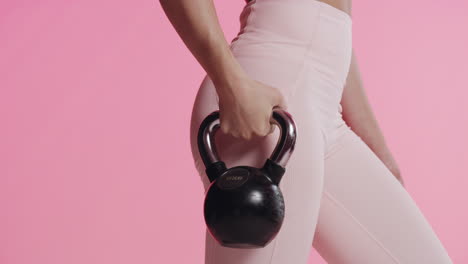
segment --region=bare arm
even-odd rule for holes
[[[362,139],[397,178],[403,184],[399,169],[386,143],[382,132],[379,126],[365,92],[361,78],[356,57],[353,49],[350,68],[345,85],[341,102],[343,109],[343,118],[356,134],[360,136]]]
[[[231,95],[237,85],[232,85],[247,76],[231,52],[229,45],[220,26],[213,2],[213,0],[160,0],[160,3],[168,18],[183,41],[212,80],[218,93]]]
[[[222,132],[248,140],[255,136],[265,136],[273,132],[275,126],[270,121],[273,107],[278,106],[283,109],[287,108],[283,95],[278,88],[260,82],[249,77],[232,53],[229,45],[220,26],[215,10],[213,0],[159,0],[167,16],[185,44],[205,70],[207,74],[213,82],[219,98],[220,126]]]

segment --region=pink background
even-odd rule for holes
[[[192,103],[204,72],[173,29],[157,1],[90,0],[74,1],[42,0],[4,1],[0,6],[0,264],[203,263],[204,245],[204,223],[202,214],[203,188],[193,164],[189,144],[189,125]],[[354,0],[353,11],[354,43],[368,96],[389,144],[401,168],[408,190],[430,222],[455,263],[468,263],[466,247],[468,243],[468,194],[468,111],[466,78],[468,74],[468,2],[461,0],[444,1],[402,0],[386,1]],[[244,1],[216,1],[217,11],[229,42],[239,30],[238,17]],[[325,263],[313,249],[308,263]]]

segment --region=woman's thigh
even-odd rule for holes
[[[326,155],[325,160],[325,171],[323,195],[321,202],[320,213],[313,245],[322,257],[330,264],[403,263],[447,264],[452,263],[447,253],[430,225],[412,198],[407,191],[372,151],[352,130],[346,127],[346,131]]]

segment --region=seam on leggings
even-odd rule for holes
[[[320,17],[322,5],[318,5],[317,18],[317,22],[313,31],[313,35],[307,44],[306,49],[303,55],[303,59],[301,67],[294,81],[293,85],[293,89],[291,89],[290,96],[291,100],[293,99],[295,95],[298,88],[298,81],[302,78],[300,78],[304,72],[305,69],[308,61],[307,62],[308,55],[312,47],[315,42],[313,41],[317,38],[317,34],[318,28],[321,22],[321,15]]]
[[[275,239],[273,247],[272,252],[269,263],[271,264],[273,259],[273,258],[276,248],[279,238],[277,239]]]
[[[305,72],[306,66],[310,65],[310,62],[308,60],[308,56],[314,45],[314,40],[316,40],[317,36],[317,32],[322,20],[321,14],[322,12],[322,5],[318,5],[317,17],[317,22],[314,29],[313,30],[313,34],[306,46],[306,49],[303,55],[303,59],[301,67],[294,81],[289,97],[292,102],[294,98],[298,89],[298,85],[299,81]],[[324,143],[324,152],[325,152],[327,144],[328,138],[327,134],[323,126],[319,121],[319,128],[321,132]]]
[[[346,212],[347,215],[351,217],[351,218],[368,236],[373,239],[376,244],[397,264],[401,264],[401,262],[383,245],[368,229],[363,226],[359,220],[355,217],[353,215],[345,206],[336,199],[335,199],[324,187],[323,192],[326,196],[328,198],[334,203]]]
[[[360,137],[358,137],[355,133],[353,136],[353,131],[350,130],[352,129],[346,129],[346,130],[343,135],[341,135],[339,139],[333,144],[330,147],[325,153],[324,161],[328,159],[347,145],[347,144],[357,142],[355,141],[360,141]]]

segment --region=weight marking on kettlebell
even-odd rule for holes
[[[248,170],[241,168],[231,168],[227,173],[221,176],[218,180],[218,187],[222,189],[231,189],[236,188],[242,185],[248,180],[249,174],[250,174]]]
[[[243,176],[226,176],[225,179],[226,180],[232,181],[241,180],[243,179]]]
[[[225,175],[227,176],[223,176],[218,179],[218,186],[223,189],[230,189],[239,187],[247,181],[248,177],[243,175],[242,176],[232,175]]]

